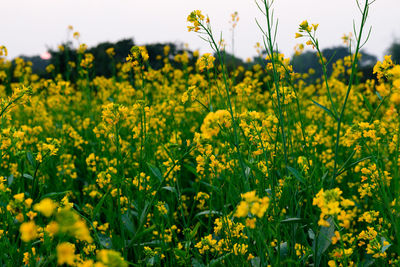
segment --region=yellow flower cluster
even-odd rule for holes
[[[262,218],[267,210],[269,206],[269,201],[270,203],[269,197],[265,196],[267,197],[260,198],[256,196],[256,191],[253,191],[242,194],[241,195],[242,200],[237,207],[236,210],[235,216],[241,218],[241,217],[256,216],[259,218]]]
[[[235,255],[243,255],[247,254],[248,250],[248,245],[242,242],[248,238],[243,232],[244,228],[244,225],[240,223],[236,223],[226,217],[222,218],[217,218],[214,223],[214,230],[215,238],[211,234],[204,237],[194,246],[199,250],[200,254],[216,255],[220,255],[227,252],[231,252]]]
[[[1,47],[0,45],[0,56],[4,56],[7,57],[8,53],[7,48],[6,47],[2,45]]]
[[[223,130],[228,128],[232,126],[231,120],[231,116],[228,110],[219,110],[215,112],[210,112],[204,119],[202,126],[201,124],[201,129],[202,137],[206,139],[210,139],[215,136],[216,136]]]
[[[87,69],[92,68],[93,64],[94,57],[93,54],[89,53],[85,53],[87,54],[84,54],[84,58],[82,60],[80,64],[81,67]]]
[[[316,44],[314,43],[315,37],[314,39],[315,33],[316,31],[319,25],[320,24],[313,24],[309,25],[308,21],[306,20],[299,25],[299,32],[295,34],[295,38],[300,38],[306,36],[310,37],[310,39],[305,43],[314,47],[315,47]]]
[[[58,205],[52,199],[46,198],[33,206],[33,209],[43,214],[44,216],[49,217],[51,216],[57,207]]]
[[[204,24],[204,16],[199,9],[194,11],[192,11],[187,18],[187,21],[192,24],[191,26],[187,26],[189,32],[192,31],[198,32],[200,29],[200,25],[201,27],[203,22]]]
[[[85,222],[76,212],[69,208],[62,208],[56,215],[56,220],[58,224],[59,231],[63,233],[74,237],[79,240],[84,241],[88,243],[92,243],[93,239],[90,234],[89,230]]]
[[[350,228],[352,221],[356,215],[356,209],[350,210],[345,210],[356,205],[352,200],[346,199],[342,197],[342,192],[338,187],[333,189],[324,191],[322,188],[313,200],[313,205],[316,205],[321,210],[320,219],[318,224],[322,226],[329,227],[330,223],[326,219],[331,216],[338,219],[340,221],[339,225],[347,229]]]
[[[126,61],[132,63],[132,66],[136,66],[140,65],[140,66],[144,64],[144,63],[148,61],[149,57],[146,47],[142,46],[133,46],[130,51],[130,54],[126,57]]]
[[[114,103],[110,103],[108,104],[103,106],[102,111],[102,118],[105,123],[106,128],[111,130],[113,125],[114,126],[117,124],[122,120],[128,115],[129,109],[121,105],[119,105]]]
[[[209,53],[205,53],[197,60],[196,64],[200,72],[204,71],[205,69],[208,70],[212,69],[214,66],[215,57],[213,56]]]

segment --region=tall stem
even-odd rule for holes
[[[347,90],[344,102],[338,119],[337,126],[336,136],[335,149],[334,166],[332,179],[331,184],[332,186],[337,176],[337,168],[338,154],[340,138],[341,123],[343,118],[346,106],[348,99],[353,83],[357,71],[358,57],[361,41],[363,29],[364,28],[368,12],[369,4],[369,0],[366,0],[362,14],[362,18],[359,33],[358,35],[356,49],[354,55],[354,61],[353,61],[351,73]]]
[[[233,110],[230,96],[230,92],[226,70],[222,57],[220,50],[210,30],[202,25],[203,29],[205,30],[208,35],[210,39],[210,43],[217,54],[218,59],[221,66],[221,70],[227,96],[227,99],[229,110],[231,117],[233,126],[234,140],[234,146],[235,146],[239,162],[241,169],[242,175],[245,180],[245,189],[248,190],[250,189],[248,184],[248,180],[246,176],[244,163],[239,147],[239,142],[238,129],[237,131],[238,126],[237,121],[235,118]]]
[[[273,71],[274,81],[277,98],[278,109],[279,117],[279,121],[281,130],[281,134],[285,163],[285,171],[287,174],[288,158],[287,151],[286,136],[285,132],[282,112],[280,95],[279,92],[279,80],[275,59],[275,53],[273,48],[272,37],[272,29],[270,13],[270,7],[268,4],[268,0],[264,0],[265,13],[267,20],[267,32],[265,33],[267,41],[268,48],[267,52],[269,53],[272,65]]]

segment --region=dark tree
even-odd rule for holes
[[[389,48],[388,47],[387,54],[392,55],[392,59],[395,64],[400,64],[400,43],[398,42],[393,42]]]

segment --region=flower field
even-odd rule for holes
[[[107,50],[114,73],[113,77],[92,76],[94,56],[86,51],[85,44],[78,47],[78,60],[68,62],[68,68],[61,71],[55,66],[47,67],[52,79],[44,79],[33,73],[29,62],[17,58],[14,66],[6,58],[8,49],[0,46],[0,265],[5,266],[329,266],[396,266],[400,264],[400,158],[400,67],[387,56],[373,67],[374,79],[365,79],[359,70],[360,50],[368,35],[365,25],[371,1],[361,1],[355,39],[347,39],[352,55],[334,62],[331,74],[327,72],[328,61],[319,49],[317,24],[301,22],[296,38],[317,52],[324,75],[318,79],[310,79],[313,69],[303,75],[294,72],[289,58],[275,51],[275,22],[272,17],[272,2],[265,0],[259,6],[266,19],[261,24],[266,57],[250,68],[226,68],[222,47],[212,31],[212,20],[197,10],[188,15],[188,29],[208,41],[214,53],[183,53],[171,58],[168,45],[160,59],[162,68],[154,69],[149,65],[146,48],[136,46],[126,53],[126,62],[113,62],[114,49]],[[77,79],[69,79],[73,70],[78,74]]]

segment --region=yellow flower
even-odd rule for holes
[[[75,245],[68,242],[63,242],[65,243],[58,244],[56,249],[57,251],[57,264],[60,265],[65,264],[70,265],[74,265],[75,257],[76,259],[75,252]]]
[[[169,45],[168,45],[167,45],[163,47],[163,52],[166,57],[169,53],[171,48]]]
[[[262,198],[262,199],[256,196],[256,191],[251,191],[241,195],[243,201],[241,201],[237,208],[235,215],[237,217],[247,217],[247,216],[249,212],[254,215],[260,218],[262,218],[267,210],[269,206],[269,198],[267,197]]]
[[[203,16],[200,10],[195,10],[191,12],[187,18],[187,21],[193,24],[190,26],[188,26],[188,30],[189,32],[192,31],[198,32],[200,29],[200,27],[204,21],[204,14]],[[207,22],[209,22],[208,18],[207,17]]]
[[[24,201],[26,207],[29,208],[30,208],[33,201],[31,198],[29,198]]]
[[[347,34],[349,35],[344,34],[342,38],[344,44],[349,45],[352,38],[352,33]]]
[[[248,247],[248,245],[244,244],[239,244],[235,243],[233,248],[235,256],[236,255],[242,255],[246,254]]]
[[[205,54],[197,60],[196,64],[198,67],[199,71],[201,71],[201,72],[205,69],[209,70],[210,69],[214,67],[214,65],[215,57],[210,54],[211,53],[207,53]]]
[[[241,194],[242,199],[243,199],[247,202],[249,203],[254,202],[258,200],[258,197],[256,195],[256,191],[252,191],[248,192]]]
[[[299,33],[296,33],[295,36],[295,38],[299,38],[303,37],[303,35]]]
[[[89,53],[85,53],[87,54],[84,54],[84,57],[80,63],[80,66],[84,68],[91,68],[93,65],[94,58],[93,54]]]
[[[111,267],[127,267],[128,265],[119,252],[113,250],[101,249],[97,254],[97,259],[106,266]]]
[[[379,94],[383,97],[387,96],[388,94],[389,96],[390,91],[389,87],[388,89],[387,86],[383,83],[379,84],[381,85],[376,86],[376,89]]]
[[[81,54],[82,54],[87,50],[88,46],[85,44],[81,44],[78,49],[78,53]]]
[[[5,56],[5,58],[8,54],[7,48],[4,46],[0,46],[0,56]]]
[[[31,222],[26,222],[21,224],[20,226],[21,240],[25,242],[29,242],[35,239],[38,235],[37,231],[37,227],[34,221],[29,221]]]
[[[217,240],[213,239],[211,234],[200,239],[202,240],[196,244],[195,247],[199,249],[200,254],[203,254],[208,251],[212,253],[215,252],[215,248],[217,244]]]
[[[165,205],[165,202],[159,201],[156,205],[158,212],[162,215],[164,215],[168,213],[168,211]]]
[[[53,236],[58,232],[59,228],[59,226],[57,222],[53,221],[51,222],[45,227],[45,231],[50,235],[48,236]]]
[[[73,36],[75,39],[79,39],[80,35],[80,33],[79,32],[75,32],[74,31]]]
[[[67,207],[65,207],[58,212],[56,220],[59,226],[59,231],[62,233],[68,234],[82,241],[85,241],[92,244],[93,240],[91,236],[90,237],[90,232],[85,222],[80,217],[77,213]]]
[[[246,221],[246,226],[250,228],[250,229],[254,229],[256,226],[256,218],[247,218]]]
[[[311,25],[310,27],[307,20],[305,20],[299,25],[299,29],[301,33],[303,31],[310,32],[312,30]]]
[[[41,200],[41,202],[34,205],[33,209],[43,214],[44,216],[49,217],[53,214],[54,210],[56,209],[58,205],[52,200],[48,198],[44,198],[46,199]]]
[[[203,123],[200,129],[202,133],[202,137],[207,138],[205,139],[210,139],[214,136],[217,136],[219,133],[221,128],[227,128],[231,127],[231,116],[228,110],[219,110],[215,112],[210,112],[205,118]]]
[[[237,208],[235,215],[235,217],[246,217],[248,214],[249,210],[249,206],[246,201],[241,201]]]
[[[106,53],[111,59],[115,54],[115,52],[114,47],[109,47],[111,48],[106,49]]]
[[[181,99],[182,103],[186,103],[188,101],[189,97],[187,92],[184,92]]]
[[[398,92],[394,92],[390,97],[390,101],[394,103],[395,105],[399,105],[400,103],[400,93]]]
[[[24,197],[24,193],[20,193],[13,196],[13,198],[18,202],[22,202],[23,201],[25,196]]]

